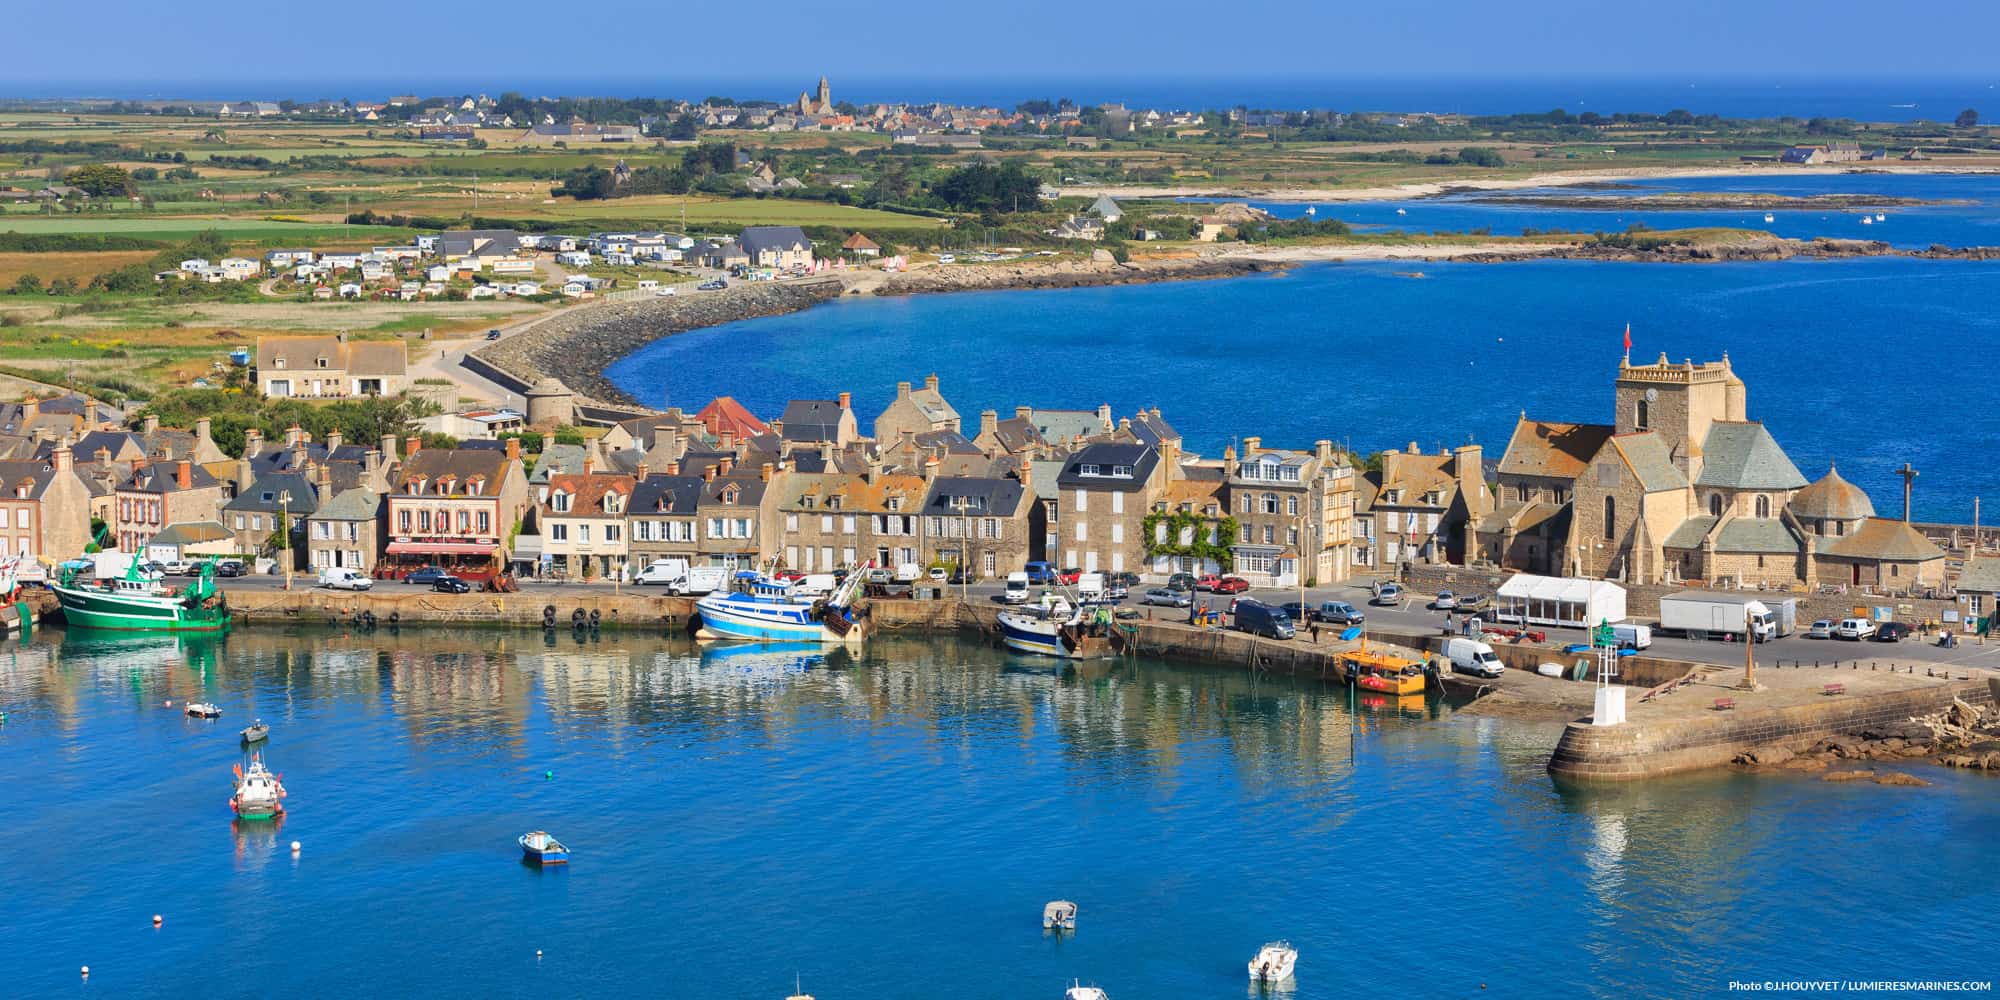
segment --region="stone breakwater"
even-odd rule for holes
[[[1134,260],[1123,264],[1108,260],[1070,261],[1013,265],[1001,264],[940,266],[888,276],[874,286],[857,285],[856,290],[882,295],[1009,289],[1055,289],[1233,277],[1281,270],[1289,265],[1278,262],[1245,258],[1189,256]]]
[[[475,352],[473,356],[527,386],[545,376],[555,377],[581,396],[610,403],[636,404],[635,400],[603,375],[606,364],[660,337],[719,324],[795,312],[838,297],[844,285],[830,278],[782,283],[739,283],[725,290],[584,305],[550,317],[506,339]]]

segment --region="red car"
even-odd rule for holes
[[[1215,574],[1205,574],[1196,579],[1194,587],[1197,591],[1214,592],[1221,578]]]
[[[803,579],[805,574],[799,571],[790,569],[778,570],[773,574],[773,578],[780,581],[795,582]]]
[[[1223,576],[1216,580],[1210,588],[1213,592],[1220,594],[1240,594],[1251,588],[1244,578],[1233,576]]]
[[[1073,586],[1077,584],[1080,578],[1081,570],[1073,567],[1061,570],[1057,575],[1058,582],[1063,585],[1069,586]]]

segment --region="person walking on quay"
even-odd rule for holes
[[[1310,621],[1309,630],[1311,641],[1316,645],[1319,641],[1319,633],[1320,629],[1318,619]]]

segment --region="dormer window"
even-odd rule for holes
[[[603,506],[606,513],[619,513],[622,508],[622,499],[621,495],[615,492],[607,492],[604,497]]]
[[[284,356],[280,355],[274,358],[274,367],[281,370],[286,368],[286,360]]]
[[[804,509],[812,509],[816,508],[817,498],[811,495],[806,495],[801,498],[801,504]]]
[[[1079,468],[1079,475],[1095,477],[1102,475],[1101,467],[1096,464],[1082,464]]]
[[[887,500],[886,508],[892,512],[901,511],[903,504],[903,499],[900,497],[892,497]]]
[[[484,477],[476,476],[466,480],[466,492],[470,495],[479,495],[483,492],[483,488],[485,481]]]
[[[273,492],[268,490],[261,493],[261,501],[268,503],[275,501],[275,496]]]
[[[829,497],[827,505],[829,509],[836,510],[841,509],[842,503],[840,496]]]
[[[323,356],[316,358],[316,366],[323,369],[328,367],[328,359]]]
[[[564,491],[558,490],[551,495],[551,509],[557,512],[568,512],[571,507],[571,495]]]
[[[740,493],[740,487],[733,483],[726,486],[721,492],[720,497],[723,503],[728,504],[737,504]]]
[[[1128,478],[1132,476],[1134,471],[1133,466],[1127,465],[1114,465],[1111,469],[1111,475],[1115,477],[1121,477]]]

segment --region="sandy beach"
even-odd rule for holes
[[[1934,161],[1913,162],[1885,161],[1862,165],[1780,166],[1766,164],[1680,168],[1658,167],[1594,169],[1540,173],[1524,177],[1487,179],[1469,178],[1357,188],[1288,188],[1114,185],[1104,186],[1067,186],[1059,189],[1062,196],[1133,198],[1167,198],[1202,197],[1313,203],[1420,199],[1458,191],[1498,191],[1678,177],[1834,175],[1848,173],[1987,174],[2000,172],[2000,166],[1989,164],[1940,164]]]

